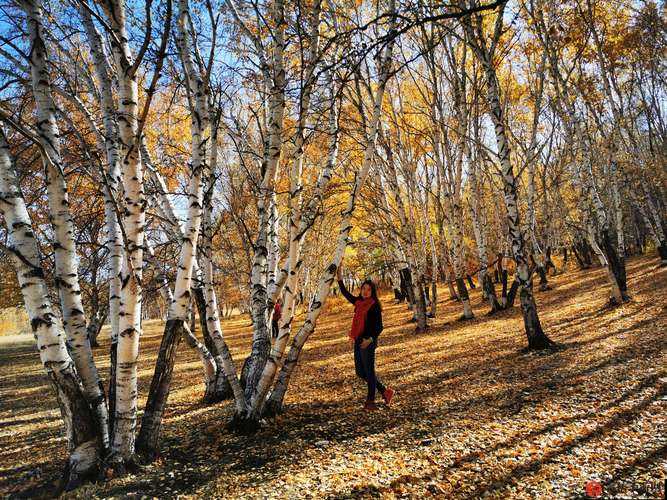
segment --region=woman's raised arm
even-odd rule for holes
[[[357,297],[353,296],[347,289],[344,284],[342,277],[342,262],[337,269],[337,280],[339,288],[342,294],[351,304],[355,304]]]

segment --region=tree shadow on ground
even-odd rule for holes
[[[555,290],[539,299],[548,333],[565,347],[546,357],[519,352],[525,339],[518,307],[501,317],[479,317],[471,322],[451,322],[460,312],[458,303],[439,303],[440,313],[431,330],[418,336],[405,329],[402,322],[411,314],[403,305],[385,305],[389,328],[383,332],[378,353],[378,372],[391,385],[398,384],[396,406],[368,415],[360,409],[366,388],[354,376],[350,348],[344,343],[340,317],[325,318],[305,349],[286,401],[286,412],[248,438],[224,430],[232,410],[229,401],[210,406],[194,400],[201,391],[201,377],[196,355],[181,343],[171,398],[165,419],[161,461],[148,467],[142,474],[97,486],[96,495],[120,496],[138,493],[156,496],[198,493],[203,485],[213,484],[222,477],[238,477],[249,484],[270,483],[304,466],[313,450],[343,447],[350,450],[376,436],[389,436],[384,449],[390,451],[449,445],[443,437],[448,428],[464,431],[470,415],[481,422],[534,420],[535,410],[547,404],[558,407],[579,402],[573,396],[590,398],[554,421],[489,442],[440,469],[450,472],[488,455],[517,447],[577,422],[589,420],[641,396],[631,407],[599,420],[595,428],[579,433],[575,441],[544,452],[541,458],[529,457],[502,473],[486,477],[475,486],[474,496],[502,490],[513,477],[523,477],[563,454],[630,422],[654,401],[657,375],[630,371],[638,360],[659,365],[661,335],[647,336],[642,333],[657,320],[654,316],[641,319],[634,307],[608,316],[589,305],[584,318],[560,318],[549,308],[574,303]],[[45,386],[31,346],[0,350],[0,379],[12,384],[0,409],[0,430],[20,436],[17,442],[9,446],[0,433],[0,463],[22,453],[23,462],[0,470],[0,490],[19,484],[38,468],[40,481],[15,493],[26,496],[50,495],[50,482],[57,480],[64,455],[62,433],[53,416],[33,417],[29,415],[57,409],[55,398],[30,395],[36,387]],[[160,338],[160,324],[142,338],[140,365],[140,394],[145,395]],[[235,330],[231,344],[237,362],[247,353],[249,333]],[[582,380],[603,379],[615,390],[581,395]],[[347,322],[350,311],[345,305],[339,308]],[[576,277],[561,276],[558,283],[568,283]],[[579,283],[572,290],[590,295]],[[7,412],[4,401],[10,401],[15,412]],[[587,286],[600,280],[599,276],[587,281]],[[351,490],[354,494],[380,491]],[[98,358],[108,365],[107,355]],[[637,296],[645,290],[637,286]],[[425,474],[419,481],[429,481]]]

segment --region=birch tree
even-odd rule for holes
[[[284,399],[292,373],[298,362],[299,356],[305,343],[316,326],[318,318],[329,295],[330,288],[342,259],[352,227],[351,221],[360,191],[367,177],[375,155],[376,142],[380,124],[383,98],[387,83],[391,75],[393,46],[394,40],[395,21],[390,21],[387,29],[388,41],[378,59],[378,79],[372,102],[372,113],[368,122],[368,128],[365,132],[365,143],[364,154],[359,171],[355,173],[354,183],[348,198],[345,210],[343,211],[338,233],[335,252],[332,257],[331,262],[324,273],[320,277],[317,292],[311,304],[303,324],[292,340],[289,350],[283,362],[273,389],[265,404],[265,413],[274,414],[282,410]],[[395,2],[391,0],[388,6],[388,12],[394,12]]]
[[[108,420],[105,394],[93,358],[87,331],[87,321],[82,302],[78,274],[78,262],[74,237],[74,226],[69,207],[68,194],[60,148],[60,140],[55,114],[55,105],[51,92],[46,45],[44,40],[42,4],[39,0],[33,1],[22,1],[20,5],[26,14],[30,46],[30,65],[32,90],[35,101],[37,123],[36,130],[46,174],[47,190],[51,222],[54,230],[55,240],[54,248],[56,272],[55,278],[62,308],[63,325],[67,338],[67,344],[78,373],[83,383],[86,397],[95,413],[105,449],[109,445]]]
[[[192,53],[197,40],[194,35],[188,0],[178,0],[178,32],[177,43],[183,68],[191,115],[191,133],[192,137],[188,192],[188,211],[184,227],[175,286],[160,347],[138,438],[138,448],[143,454],[156,455],[162,417],[167,401],[177,347],[184,330],[187,326],[187,316],[192,297],[191,291],[192,277],[202,216],[202,204],[203,200],[202,177],[210,145],[209,114],[208,104],[210,91],[206,73],[202,74],[203,61],[199,61],[198,68]]]
[[[504,200],[507,211],[507,220],[513,256],[517,272],[516,278],[520,288],[520,300],[529,349],[543,349],[551,347],[553,343],[543,331],[539,318],[532,288],[532,279],[526,255],[524,238],[521,229],[517,193],[517,183],[510,157],[509,143],[500,98],[500,90],[495,67],[494,56],[503,28],[504,3],[496,14],[492,36],[488,38],[479,15],[466,16],[461,21],[467,41],[482,67],[485,74],[488,97],[489,112],[495,131],[498,156],[502,170]],[[473,1],[470,6],[474,7],[477,3]]]
[[[75,364],[68,350],[62,324],[50,301],[38,247],[33,231],[30,218],[18,184],[5,132],[0,129],[0,213],[4,217],[9,237],[8,248],[12,256],[25,306],[30,320],[41,362],[46,372],[49,382],[55,393],[64,425],[68,446],[68,457],[64,480],[66,490],[71,490],[98,472],[98,465],[104,451],[103,438],[95,408],[90,403]],[[44,161],[51,161],[48,152],[44,150]]]

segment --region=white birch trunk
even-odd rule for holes
[[[318,179],[314,194],[304,210],[303,217],[300,211],[295,211],[296,215],[290,220],[290,244],[287,267],[289,274],[285,287],[285,298],[283,312],[279,326],[279,334],[273,345],[270,354],[259,379],[251,403],[251,413],[255,418],[259,416],[268,392],[283,358],[295,312],[295,296],[298,277],[297,273],[301,263],[299,258],[304,237],[307,231],[313,223],[317,212],[317,208],[331,179],[338,155],[338,130],[337,115],[335,111],[335,97],[332,80],[330,80],[331,88],[331,107],[329,117],[329,131],[331,139],[324,167]]]
[[[141,148],[141,155],[149,174],[155,182],[157,193],[154,205],[171,236],[176,239],[180,240],[184,239],[185,229],[180,223],[173,205],[167,194],[167,186],[161,174],[154,168],[146,145],[142,143]],[[189,329],[184,329],[188,346],[196,350],[198,355],[201,360],[207,397],[214,393],[225,377],[222,373],[222,357],[213,355],[205,345],[201,344]],[[202,238],[203,255],[211,255],[210,238],[207,234],[207,229],[210,225],[210,218],[205,208],[202,212],[202,220],[200,230]],[[196,259],[192,259],[192,270],[196,280],[204,286],[205,278]],[[217,155],[217,142],[212,139],[210,150],[210,161],[208,165],[209,170],[214,169],[214,160]],[[170,305],[173,301],[173,295],[168,283],[164,280],[162,290],[166,288],[165,302]],[[146,243],[147,252],[152,253],[151,245]],[[204,321],[206,324],[208,314],[204,312]],[[209,311],[206,305],[204,310]]]
[[[266,277],[267,287],[269,291],[270,302],[275,303],[275,299],[272,293],[276,287],[279,261],[280,257],[280,251],[278,233],[278,213],[275,192],[271,198],[269,211],[268,232],[268,252]]]
[[[508,229],[511,242],[513,256],[516,264],[516,279],[520,287],[520,299],[529,349],[542,349],[550,347],[553,343],[546,335],[542,329],[539,319],[532,289],[532,279],[525,253],[525,243],[521,229],[520,218],[517,200],[517,182],[510,159],[510,147],[506,135],[503,111],[501,104],[496,72],[489,52],[485,42],[480,38],[485,35],[475,36],[470,19],[465,19],[463,24],[475,52],[485,73],[491,119],[494,126],[498,155],[502,171],[504,198],[507,214]],[[496,34],[502,25],[503,8],[501,8],[496,21]]]
[[[60,150],[60,139],[55,117],[56,108],[51,93],[51,82],[47,67],[47,53],[43,35],[43,21],[41,0],[21,1],[28,20],[28,30],[31,44],[30,59],[31,78],[37,117],[36,131],[42,147],[43,161],[47,175],[47,191],[51,222],[54,230],[55,279],[62,308],[63,324],[67,338],[68,348],[83,383],[84,393],[97,418],[104,448],[109,446],[108,418],[105,395],[93,357],[87,330],[87,324],[81,297],[78,275],[78,262],[74,240],[75,230],[73,220],[69,208],[69,203]]]
[[[243,390],[239,381],[231,354],[222,334],[222,329],[219,316],[216,293],[213,284],[213,268],[209,246],[209,251],[204,251],[202,258],[204,262],[203,266],[204,284],[204,295],[206,302],[206,306],[207,316],[206,320],[208,329],[216,349],[222,361],[222,367],[224,374],[232,389],[234,395],[236,414],[243,415],[246,411],[247,406]]]
[[[556,101],[560,106],[559,110],[567,127],[566,132],[570,143],[575,137],[583,149],[586,162],[586,172],[581,176],[584,193],[584,197],[592,202],[592,206],[598,223],[605,254],[608,265],[619,268],[607,275],[614,280],[610,282],[612,290],[620,289],[625,299],[625,267],[623,262],[619,261],[615,251],[609,239],[609,233],[608,222],[603,204],[596,189],[593,176],[591,153],[590,146],[583,133],[570,92],[570,88],[564,80],[560,71],[557,55],[546,33],[540,33],[540,39],[549,60],[549,68],[553,78],[553,84],[556,91]],[[546,29],[542,10],[536,10],[537,20]],[[603,79],[607,85],[606,72]],[[623,284],[619,283],[619,278],[622,278]],[[614,295],[611,300],[617,300]]]
[[[119,334],[117,350],[114,433],[112,447],[112,462],[122,469],[124,463],[130,460],[134,454],[137,407],[137,360],[141,333],[143,246],[144,242],[145,210],[146,201],[143,186],[143,169],[139,150],[137,113],[139,96],[136,75],[131,62],[133,58],[129,44],[129,35],[126,28],[125,4],[119,0],[110,0],[101,6],[105,9],[112,34],[110,40],[118,86],[118,111],[119,141],[123,154],[121,169],[124,192],[124,208],[123,225],[126,237],[126,255],[122,262],[119,316]]]
[[[167,320],[159,351],[151,384],[137,444],[138,449],[148,456],[155,456],[158,450],[158,444],[163,415],[169,394],[171,378],[175,361],[176,349],[187,323],[192,297],[191,289],[193,266],[196,259],[197,245],[202,216],[202,174],[206,167],[207,149],[210,143],[209,128],[209,88],[204,76],[196,68],[191,52],[196,48],[196,39],[190,28],[191,22],[188,0],[178,0],[179,11],[177,43],[186,81],[186,86],[189,96],[191,119],[191,156],[188,192],[188,200],[189,206],[181,240],[178,268],[173,296],[167,316]]]
[[[361,168],[356,175],[355,182],[349,197],[341,222],[336,247],[331,264],[326,269],[320,280],[317,293],[308,311],[305,322],[293,339],[289,351],[281,368],[274,388],[266,402],[268,413],[276,413],[281,411],[284,398],[291,376],[296,365],[303,346],[315,328],[317,320],[328,297],[335,275],[343,256],[352,228],[351,220],[356,206],[356,200],[366,179],[375,155],[376,142],[379,128],[383,97],[390,74],[394,38],[390,38],[385,48],[381,63],[379,79],[374,98],[372,119],[371,119]],[[395,29],[395,20],[390,23],[390,33]],[[395,7],[394,0],[390,0],[390,13]]]
[[[120,274],[123,258],[123,242],[121,229],[117,216],[117,202],[121,186],[120,153],[118,149],[118,127],[115,114],[116,106],[112,94],[111,68],[103,47],[101,36],[95,27],[90,13],[83,5],[79,5],[79,11],[87,36],[93,58],[96,75],[99,81],[100,95],[100,103],[103,110],[104,133],[104,144],[107,156],[108,172],[106,179],[104,192],[105,198],[105,218],[107,229],[107,243],[109,254],[110,277],[109,282],[109,315],[111,330],[110,334],[113,346],[117,346],[119,327],[119,314],[121,281]]]
[[[426,203],[422,204],[423,210],[423,219],[424,219],[429,239],[429,245],[431,256],[431,271],[430,282],[431,292],[430,313],[430,317],[436,317],[437,309],[437,272],[438,266],[437,251],[428,213]],[[424,194],[425,201],[428,197],[428,193],[425,189]]]
[[[4,132],[0,131],[0,213],[4,217],[8,234],[8,248],[12,256],[25,305],[36,341],[40,358],[57,398],[66,432],[69,452],[66,482],[66,489],[72,489],[88,476],[96,472],[102,452],[99,428],[88,402],[74,363],[68,351],[60,322],[51,305],[38,250],[28,213],[17,182]]]
[[[618,303],[622,303],[622,295],[616,279],[606,257],[606,256],[600,247],[595,236],[595,229],[590,216],[586,217],[587,238],[589,243],[597,257],[601,265],[605,270],[611,286],[611,296]]]
[[[262,167],[263,176],[258,195],[257,209],[258,213],[258,233],[254,245],[254,254],[251,272],[251,314],[253,321],[253,339],[245,390],[245,397],[248,404],[250,403],[254,392],[269,355],[270,347],[270,336],[267,311],[268,298],[266,284],[262,271],[266,267],[267,251],[268,219],[271,198],[274,191],[275,176],[282,149],[286,75],[284,65],[285,34],[286,24],[283,0],[273,0],[270,10],[273,43],[272,62],[266,84],[270,88],[269,105],[268,141]]]
[[[389,267],[395,290],[401,292],[401,272],[410,267],[396,230],[390,229],[390,237],[381,231],[382,239],[390,243],[387,250],[394,262]],[[375,169],[375,180],[379,189],[379,194],[382,211],[387,214],[392,214],[387,197],[387,192],[378,164]],[[391,226],[393,226],[390,220],[386,222]],[[405,297],[407,303],[410,299]]]
[[[110,436],[113,431],[113,419],[115,415],[115,400],[118,336],[119,332],[121,279],[121,271],[124,254],[122,231],[118,218],[120,210],[118,201],[121,197],[122,186],[120,164],[120,153],[118,145],[118,125],[116,119],[116,107],[113,96],[111,79],[112,69],[105,53],[102,39],[94,24],[90,12],[80,3],[78,8],[86,33],[94,63],[95,73],[99,82],[99,92],[100,106],[103,111],[104,135],[98,134],[101,149],[105,148],[109,170],[104,180],[105,221],[107,236],[106,244],[109,254],[109,313],[111,346],[110,351],[110,373],[108,385],[109,389],[108,397],[110,421],[109,430]]]

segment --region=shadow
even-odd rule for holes
[[[553,447],[536,458],[517,464],[502,476],[485,474],[481,485],[469,494],[468,498],[479,498],[501,492],[505,487],[514,484],[526,474],[537,472],[544,465],[552,462],[560,456],[592,439],[601,437],[625,423],[630,422],[651,404],[657,400],[658,396],[654,395],[644,398],[629,409],[619,412],[603,424],[597,426],[592,430],[585,432],[561,446]],[[445,476],[469,464],[486,459],[490,459],[493,453],[503,450],[509,450],[519,444],[526,443],[539,436],[553,431],[570,423],[596,415],[599,410],[610,408],[624,401],[632,394],[640,392],[644,388],[653,384],[654,380],[647,380],[639,386],[597,410],[580,415],[563,419],[526,434],[519,434],[507,440],[462,456],[454,460],[451,465],[440,468],[437,473]],[[384,489],[376,487],[361,487],[353,489],[353,495],[383,494],[386,490],[390,490],[407,481],[414,482],[428,482],[434,476],[430,473],[421,477],[417,477],[411,474],[400,476],[392,481],[388,487]],[[665,446],[657,453],[651,454],[657,458],[665,453]]]
[[[636,491],[641,495],[647,498],[664,498],[667,493],[665,489],[665,481],[664,477],[658,477],[652,478],[652,481],[646,481],[646,476],[634,480],[632,476],[640,472],[642,468],[647,467],[654,463],[664,462],[667,458],[667,443],[663,445],[642,456],[638,457],[625,466],[614,473],[614,477],[611,481],[602,483],[605,495],[614,496],[626,496],[628,489]],[[631,482],[630,488],[625,489],[621,487],[621,484],[627,481]]]
[[[589,288],[605,283],[600,269],[552,277],[555,289],[537,298],[546,332],[564,347],[546,356],[520,352],[526,341],[519,307],[490,318],[479,314],[470,322],[457,322],[461,305],[442,297],[430,331],[416,336],[404,323],[411,315],[404,305],[385,302],[385,328],[377,352],[377,371],[384,381],[398,389],[394,405],[371,414],[361,411],[366,386],[354,376],[352,353],[344,340],[353,309],[334,303],[336,315],[324,316],[302,353],[282,415],[266,422],[255,436],[239,436],[224,429],[234,410],[228,401],[208,406],[201,402],[202,382],[198,356],[183,343],[179,346],[170,400],[165,414],[160,462],[149,466],[144,473],[94,486],[96,496],[222,496],[255,495],[255,488],[273,487],[277,480],[297,472],[329,467],[330,450],[352,457],[372,444],[387,452],[416,456],[429,447],[448,453],[463,446],[463,437],[476,428],[477,444],[436,470],[447,475],[484,459],[521,447],[583,421],[594,421],[594,427],[576,431],[575,439],[491,473],[475,473],[469,480],[473,497],[504,491],[514,477],[524,478],[569,452],[632,421],[654,401],[659,375],[646,367],[659,366],[667,333],[659,327],[666,322],[665,309],[649,302],[648,292],[667,283],[667,273],[660,274],[653,284],[632,289],[638,302],[608,315],[595,309],[604,296]],[[6,349],[0,346],[0,430],[0,462],[11,462],[11,467],[0,467],[0,494],[22,495],[44,491],[21,483],[30,478],[46,485],[57,480],[66,454],[61,426],[53,426],[54,417],[42,415],[58,406],[38,365],[38,354],[28,347]],[[161,324],[151,324],[142,338],[139,363],[140,409],[147,392],[161,335]],[[250,336],[246,320],[235,320],[225,331],[236,363],[247,354]],[[333,495],[380,495],[385,487],[359,488],[353,479],[344,491],[329,489]],[[108,339],[104,339],[96,355],[102,375],[108,375]],[[537,413],[546,407],[558,412],[559,417],[543,423]],[[566,307],[580,307],[585,302],[579,316],[565,317],[559,312]],[[490,424],[508,427],[500,434],[483,434]],[[426,473],[409,476],[419,483],[428,483],[432,478]],[[646,264],[633,262],[631,279]],[[399,475],[388,487],[409,479],[407,475]],[[275,489],[273,496],[289,496],[285,490]],[[224,478],[236,478],[227,485]]]

